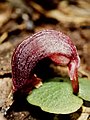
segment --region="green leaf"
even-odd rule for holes
[[[53,80],[57,78],[54,78],[52,81],[44,83],[40,88],[33,90],[31,94],[28,95],[27,100],[29,103],[37,106],[41,107],[41,109],[47,112],[58,114],[68,114],[76,111],[81,107],[83,103],[82,99],[81,99],[73,94],[71,84],[67,82],[54,82]],[[58,77],[57,79],[59,79]]]
[[[79,78],[79,92],[78,96],[87,101],[90,101],[90,80],[87,78]],[[63,81],[64,82],[68,82],[70,85],[70,81],[69,78],[55,77],[55,78],[47,80],[48,81],[55,81],[59,82]]]
[[[71,84],[70,79],[67,77],[55,77],[52,79],[53,78],[45,80],[45,82],[53,82],[51,81],[58,82],[69,82],[67,83]]]
[[[79,92],[78,96],[87,101],[90,101],[90,80],[85,78],[79,78]]]

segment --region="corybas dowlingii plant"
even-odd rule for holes
[[[41,60],[47,57],[51,59],[52,61],[53,62],[59,65],[61,65],[68,66],[70,79],[72,84],[73,91],[76,95],[77,94],[79,90],[78,75],[78,69],[80,62],[80,61],[75,45],[74,45],[69,37],[61,32],[54,30],[44,30],[37,33],[36,33],[30,37],[27,38],[20,44],[18,46],[15,50],[13,54],[12,61],[12,77],[14,89],[14,92],[20,90],[20,91],[28,93],[34,87],[40,84],[41,83],[41,79],[35,74],[34,75],[33,70],[37,63]]]

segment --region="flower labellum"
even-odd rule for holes
[[[27,93],[32,90],[35,86],[37,86],[41,83],[41,79],[35,74],[34,75],[33,70],[37,63],[41,60],[47,57],[51,59],[52,61],[53,62],[59,65],[61,65],[68,66],[70,79],[72,84],[73,91],[76,95],[77,94],[79,90],[78,75],[78,69],[80,62],[80,61],[76,48],[72,42],[69,37],[61,32],[54,30],[44,30],[37,33],[36,33],[30,37],[27,38],[20,44],[18,46],[15,50],[12,57],[12,77],[14,89],[14,92],[19,90],[25,93]]]

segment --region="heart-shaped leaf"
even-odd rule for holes
[[[58,114],[66,114],[71,113],[76,111],[81,107],[83,103],[82,99],[81,99],[73,94],[71,84],[67,82],[57,82],[51,81],[53,82],[47,82],[43,84],[40,88],[33,90],[31,94],[29,95],[28,95],[27,99],[29,103],[37,106],[41,107],[41,109],[47,112]],[[59,79],[60,81],[60,78],[56,78]]]
[[[90,80],[87,78],[79,78],[79,91],[78,96],[87,101],[90,101]],[[52,79],[48,79],[47,81],[51,81],[64,82],[68,82],[70,85],[70,81],[69,78],[56,77]]]
[[[90,80],[89,80],[85,78],[79,78],[79,92],[78,96],[87,101],[90,101]]]

